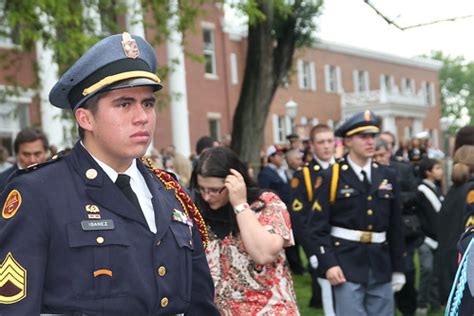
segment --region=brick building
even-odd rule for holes
[[[285,136],[292,131],[306,138],[312,125],[319,123],[326,123],[334,127],[347,116],[359,110],[370,109],[383,118],[383,127],[395,133],[399,139],[407,139],[424,130],[429,131],[435,145],[440,143],[440,102],[438,72],[442,65],[437,61],[422,59],[408,59],[384,53],[365,50],[333,43],[322,42],[313,47],[300,50],[295,53],[293,68],[286,85],[278,90],[273,101],[264,136],[264,145],[285,142]],[[245,34],[235,30],[235,25],[228,24],[220,5],[206,5],[207,14],[198,19],[195,32],[189,32],[185,37],[185,51],[204,55],[206,63],[201,63],[186,57],[181,69],[185,78],[186,99],[184,105],[188,112],[172,113],[173,102],[158,112],[154,146],[159,148],[188,137],[190,147],[182,150],[186,154],[193,150],[197,139],[204,135],[212,135],[218,139],[231,132],[233,115],[239,96],[244,70],[247,44]],[[45,51],[38,49],[32,53],[17,53],[16,66],[8,70],[0,69],[0,89],[7,89],[13,79],[24,89],[17,95],[0,100],[0,144],[12,149],[12,140],[20,129],[28,125],[41,125],[50,136],[55,135],[58,128],[65,129],[70,125],[61,121],[54,126],[50,122],[58,117],[47,111],[53,106],[48,104],[44,96],[48,84],[42,84],[37,88],[32,87],[35,78],[34,61],[44,62]],[[187,116],[190,131],[173,138],[172,130],[179,132],[179,126],[173,130],[172,123],[180,121],[178,116]],[[168,63],[169,46],[156,47],[159,65]],[[153,30],[134,25],[127,28],[131,33],[142,34],[151,39]],[[9,38],[0,39],[0,53],[15,46]],[[287,107],[296,107],[296,116],[290,117]],[[54,84],[54,77],[48,79],[43,72],[39,79],[50,80],[49,85]],[[181,84],[174,82],[173,91],[180,91]],[[171,89],[165,79],[164,94]],[[128,0],[129,5],[137,5],[138,1]],[[70,145],[73,140],[65,140],[62,145]],[[45,120],[44,116],[49,116],[49,121]]]

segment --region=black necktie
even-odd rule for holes
[[[363,176],[363,182],[367,192],[370,190],[370,186],[371,186],[367,176],[367,173],[363,170],[362,169],[361,173]]]
[[[117,179],[115,183],[117,186],[134,206],[139,213],[140,217],[144,218],[143,212],[142,211],[137,197],[130,184],[130,176],[129,176],[125,174],[119,174]]]

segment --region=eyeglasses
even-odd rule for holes
[[[224,186],[223,186],[219,188],[204,188],[200,186],[198,186],[196,190],[199,194],[203,195],[207,194],[211,196],[216,196],[222,193],[226,187]]]

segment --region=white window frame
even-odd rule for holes
[[[237,56],[235,53],[234,53],[231,53],[229,58],[230,64],[230,65],[231,84],[236,86],[239,82],[238,77]]]
[[[430,82],[422,81],[421,84],[423,94],[425,98],[426,104],[429,106],[434,106],[436,103],[434,87],[434,83]]]
[[[297,63],[298,71],[298,79],[299,87],[301,90],[305,90],[316,91],[317,88],[316,83],[316,75],[315,66],[314,62],[308,62],[300,59]]]
[[[217,79],[216,53],[215,50],[215,24],[207,22],[201,22],[202,31],[203,49],[203,55],[205,59],[207,54],[210,56],[212,72],[207,72],[206,67],[206,62],[204,68],[205,78],[213,79]],[[207,46],[204,40],[204,32],[210,32],[210,37],[211,41]]]
[[[328,64],[324,66],[325,78],[325,88],[326,92],[331,93],[341,93],[342,91],[341,74],[341,70],[339,66],[336,66]]]
[[[386,74],[381,74],[380,77],[380,90],[384,90],[387,92],[394,92],[395,88],[394,76]]]
[[[354,70],[353,73],[354,93],[366,93],[370,91],[369,80],[369,75],[368,71],[360,70]]]
[[[411,78],[407,78],[405,77],[401,79],[401,89],[402,93],[406,94],[415,95],[416,93],[415,84],[415,80]]]
[[[287,131],[287,127],[288,123],[287,122],[289,118],[285,116],[284,115],[280,116],[277,114],[273,114],[272,117],[273,133],[273,137],[274,143],[284,143],[286,139]],[[291,130],[291,125],[290,128]]]

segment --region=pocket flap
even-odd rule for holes
[[[116,245],[129,246],[130,244],[127,238],[115,228],[114,230],[94,231],[83,231],[81,224],[81,220],[76,222],[68,223],[66,226],[69,244],[70,247],[98,246]]]

